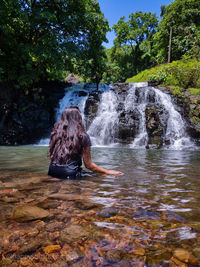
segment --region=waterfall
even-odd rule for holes
[[[186,148],[194,148],[194,145],[190,138],[186,132],[186,126],[184,121],[176,106],[173,102],[173,100],[169,94],[159,89],[149,87],[147,83],[135,83],[133,84],[126,84],[125,88],[123,84],[118,84],[111,86],[100,84],[99,88],[99,92],[97,92],[94,84],[77,84],[67,88],[65,96],[60,100],[58,108],[55,113],[55,117],[56,121],[59,120],[62,113],[65,108],[71,105],[78,106],[83,116],[83,121],[88,119],[88,114],[84,115],[86,109],[85,105],[92,105],[94,94],[98,93],[98,97],[100,96],[100,101],[97,99],[97,107],[98,109],[90,118],[87,131],[90,136],[94,146],[115,145],[124,140],[124,136],[120,134],[120,129],[129,131],[129,139],[133,141],[126,145],[134,149],[151,147],[154,148],[154,144],[152,142],[152,133],[149,131],[148,120],[158,120],[161,126],[159,130],[160,138],[162,142],[161,146],[165,149],[173,149],[178,150]],[[49,137],[41,140],[37,145],[48,145],[49,141]],[[149,108],[155,109],[155,112],[153,113],[156,117],[152,119],[150,112],[149,119],[147,112]],[[89,108],[92,106],[87,106],[87,112],[93,112],[93,108]],[[86,99],[90,99],[88,104]]]
[[[96,90],[96,85],[94,84],[86,84],[82,83],[84,84],[75,84],[70,87],[68,87],[67,86],[65,95],[59,102],[59,106],[56,110],[55,115],[55,121],[59,120],[62,113],[65,108],[72,105],[74,106],[78,106],[80,110],[82,115],[83,121],[84,123],[84,113],[85,103],[88,97],[89,93]],[[49,143],[49,138],[50,137],[41,139],[37,145],[42,146],[47,146]],[[108,85],[104,84],[100,84],[99,87],[99,91],[102,92],[107,91],[111,88]]]
[[[96,118],[93,121],[88,130],[88,134],[90,135],[92,142],[93,145],[106,145],[110,144],[114,142],[114,137],[116,127],[117,129],[118,121],[117,105],[118,105],[117,97],[114,92],[111,90],[103,93],[101,99]]]
[[[66,107],[71,106],[78,106],[82,114],[83,117],[84,115],[84,110],[86,99],[87,101],[89,91],[91,91],[91,88],[88,89],[90,90],[87,90],[83,87],[86,85],[82,84],[76,84],[67,89],[65,96],[61,99],[59,103],[59,107],[57,108],[55,117],[57,122],[60,118],[62,113]]]
[[[147,105],[150,104],[156,105],[163,109],[163,115],[159,117],[161,121],[166,122],[165,131],[163,134],[163,143],[169,143],[169,145],[166,145],[165,148],[172,149],[177,149],[177,150],[194,146],[194,145],[190,138],[186,133],[186,127],[181,115],[176,109],[175,105],[173,104],[171,96],[169,94],[165,93],[158,89],[151,87],[141,87],[140,89],[134,84],[132,84],[128,92],[125,102],[125,110],[133,111],[136,110],[139,114],[139,127],[138,132],[134,140],[130,146],[132,148],[144,148],[147,146],[149,137],[147,132],[146,125],[146,115],[145,113]]]
[[[131,147],[136,148],[145,148],[148,142],[148,135],[146,129],[146,124],[145,113],[147,102],[147,97],[148,91],[146,90],[140,90],[140,92],[139,96],[137,96],[138,88],[140,88],[137,84],[132,84],[128,92],[128,94],[125,100],[125,110],[128,111],[132,111],[137,110],[137,111],[139,114],[138,119],[139,117],[139,126],[138,133],[136,137],[131,145]],[[141,88],[145,88],[147,87],[143,87],[143,85],[142,83]]]
[[[194,145],[190,138],[186,132],[186,128],[184,120],[183,121],[181,114],[175,109],[175,105],[172,102],[171,96],[157,89],[154,88],[150,88],[155,91],[156,97],[156,102],[161,104],[166,111],[168,112],[168,116],[166,132],[164,138],[165,140],[169,140],[170,145],[169,148],[176,149],[180,149],[186,147],[193,147]]]

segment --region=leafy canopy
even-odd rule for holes
[[[168,45],[169,41],[169,32],[172,27],[172,60],[180,59],[184,55],[189,55],[199,57],[200,49],[200,1],[194,0],[176,0],[161,10],[163,17],[159,25],[158,30],[154,37],[154,50],[157,58],[157,62],[160,63],[166,62],[167,58]]]
[[[106,75],[104,75],[106,81],[110,79],[109,75],[113,76],[114,80],[123,81],[147,67],[147,66],[152,64],[151,61],[152,37],[155,31],[158,21],[155,14],[149,13],[151,12],[145,13],[141,12],[131,13],[128,21],[125,21],[125,17],[120,18],[117,24],[113,26],[116,36],[114,43],[114,47],[111,52],[109,57],[110,63],[108,68],[109,70]]]
[[[0,75],[0,82],[13,81],[19,86],[26,86],[40,80],[55,79],[62,79],[67,72],[74,72],[89,78],[95,73],[103,72],[105,53],[101,43],[106,41],[106,34],[109,29],[108,23],[101,11],[97,0],[4,0],[0,0]]]

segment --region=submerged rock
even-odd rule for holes
[[[88,238],[90,236],[90,232],[88,231],[84,228],[78,225],[70,225],[70,226],[61,231],[60,237],[61,235],[61,240],[70,244],[71,242],[75,242],[80,240],[84,240]]]
[[[48,254],[53,253],[59,251],[60,251],[61,248],[60,245],[51,245],[44,247],[43,250],[45,254]]]
[[[31,206],[25,205],[27,206],[19,206],[14,208],[13,210],[12,219],[23,222],[24,221],[29,221],[38,219],[42,219],[48,217],[50,215],[49,212],[36,206]]]
[[[185,263],[188,263],[192,265],[197,266],[198,264],[198,259],[192,255],[192,253],[184,249],[179,248],[181,249],[176,249],[173,254],[174,257],[181,261]]]
[[[36,239],[34,240],[33,240],[30,242],[23,245],[17,252],[18,255],[21,255],[27,253],[34,252],[39,248],[42,246],[42,241],[40,239]]]

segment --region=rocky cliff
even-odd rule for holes
[[[0,92],[0,145],[13,145],[30,144],[35,143],[48,134],[50,130],[54,123],[54,112],[59,102],[59,99],[63,97],[65,93],[66,84],[59,82],[44,82],[46,83],[41,83],[29,90],[19,90],[15,89],[10,85],[1,85]]]

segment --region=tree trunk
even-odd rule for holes
[[[168,63],[172,62],[171,61],[171,51],[172,37],[172,27],[170,27],[170,33],[169,40],[169,44],[168,57]]]

